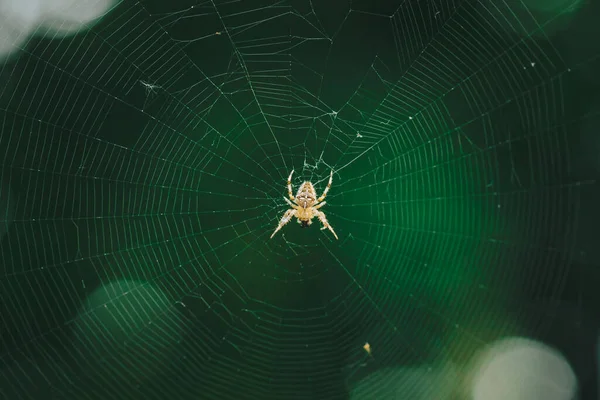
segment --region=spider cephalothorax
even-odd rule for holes
[[[294,198],[292,194],[291,178],[294,171],[292,171],[288,178],[287,184],[289,200],[284,197],[284,199],[292,208],[287,210],[281,220],[277,228],[271,236],[271,238],[286,224],[295,216],[303,228],[310,226],[314,217],[317,216],[323,225],[322,229],[329,229],[337,240],[338,238],[332,227],[329,224],[323,212],[318,209],[326,204],[324,200],[331,186],[333,171],[331,172],[328,184],[321,197],[317,198],[316,192],[312,183],[308,181],[303,182]]]

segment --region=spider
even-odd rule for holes
[[[303,182],[299,188],[295,198],[292,194],[291,178],[294,172],[292,169],[287,181],[289,200],[284,196],[284,200],[293,208],[287,210],[280,221],[278,226],[271,236],[271,238],[286,224],[295,216],[303,229],[311,225],[313,217],[317,216],[323,225],[321,230],[328,229],[332,232],[336,239],[338,238],[332,227],[329,224],[324,213],[318,209],[325,205],[324,200],[331,186],[332,181],[333,171],[331,172],[328,184],[321,197],[318,198],[314,187],[312,183],[308,181]]]

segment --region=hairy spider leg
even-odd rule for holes
[[[326,204],[326,202],[324,201],[321,203],[320,203],[313,207],[314,210],[315,208],[315,210],[320,208]]]
[[[284,196],[283,199],[284,197],[284,199],[292,208],[297,209],[299,208],[299,206],[293,203]]]
[[[318,198],[316,202],[319,203],[323,200],[324,200],[331,186],[332,182],[333,170],[331,170],[329,181],[322,195]]]
[[[294,201],[295,199],[292,193],[291,179],[294,172],[294,170],[292,170],[288,178],[287,183],[288,192],[289,198],[290,200]]]
[[[317,216],[323,225],[323,226],[321,229],[321,230],[328,229],[332,232],[336,239],[338,239],[338,238],[332,227],[329,224],[324,213],[321,211],[315,211],[316,216]]]
[[[286,224],[295,216],[296,216],[297,212],[295,209],[290,209],[285,212],[285,213],[281,220],[280,219],[279,225],[275,231],[273,233],[270,238],[271,238]]]

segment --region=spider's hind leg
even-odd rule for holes
[[[292,193],[291,179],[294,172],[294,170],[292,170],[289,176],[287,181],[288,195],[290,200],[294,201],[295,199]]]
[[[332,169],[331,171],[329,181],[326,188],[321,196],[321,197],[318,198],[316,202],[319,203],[324,200],[330,188],[332,183],[333,171]]]

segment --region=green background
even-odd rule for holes
[[[96,25],[74,37],[53,40],[35,36],[3,67],[0,103],[0,155],[2,162],[0,206],[0,394],[6,398],[141,399],[344,399],[359,379],[383,367],[450,364],[462,367],[485,342],[507,335],[523,335],[549,341],[565,351],[581,382],[583,398],[593,395],[591,347],[598,323],[598,254],[594,222],[598,196],[600,51],[597,2],[541,2],[397,1],[172,2],[125,0]],[[269,239],[285,210],[286,178],[294,168],[294,192],[303,181],[313,181],[320,195],[333,169],[333,184],[323,210],[340,240],[321,230],[317,220],[306,230],[293,221]],[[374,393],[403,384],[383,377],[371,381]],[[362,348],[368,341],[371,357]]]

